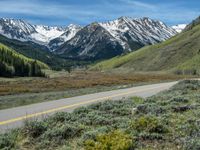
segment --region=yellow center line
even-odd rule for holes
[[[159,87],[155,88],[151,88],[139,90],[132,91],[119,94],[117,94],[113,95],[100,98],[95,99],[82,102],[76,103],[77,104],[68,105],[52,109],[49,110],[36,113],[27,115],[25,116],[14,118],[9,120],[3,121],[0,122],[0,125],[4,125],[12,123],[19,121],[25,120],[31,118],[47,114],[60,111],[68,108],[72,108],[77,106],[81,106],[82,105],[91,103],[103,100],[112,98],[125,95],[131,94],[139,92],[142,92],[150,90],[154,90],[158,88],[161,88]]]

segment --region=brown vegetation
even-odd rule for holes
[[[175,80],[185,78],[184,76],[173,75],[163,74],[143,74],[145,73],[135,74],[131,73],[127,75],[123,74],[115,74],[95,72],[87,72],[77,71],[71,74],[59,76],[51,78],[23,78],[5,79],[0,79],[0,96],[5,95],[17,94],[22,93],[36,93],[54,91],[62,91],[72,89],[76,89],[89,87],[102,86],[109,86],[118,85],[133,84],[151,82],[157,82],[171,80]]]

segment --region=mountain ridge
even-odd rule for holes
[[[64,55],[64,57],[68,57],[76,59],[92,59],[96,60],[109,58],[110,57],[105,55],[101,57],[97,56],[101,51],[101,49],[95,47],[98,45],[102,47],[102,51],[108,46],[109,46],[111,50],[114,46],[118,45],[119,52],[114,48],[113,51],[108,51],[113,54],[111,54],[110,58],[125,53],[129,52],[134,51],[146,45],[150,45],[164,41],[168,39],[177,34],[175,30],[167,26],[163,23],[159,21],[148,19],[150,18],[133,19],[129,17],[121,17],[115,20],[105,23],[101,23],[95,22],[88,25],[84,27],[79,31],[76,34],[72,39],[66,42],[58,48],[55,52],[61,55]],[[104,38],[108,40],[106,42],[100,39]],[[98,25],[98,29],[101,28],[101,30],[94,30]],[[99,52],[97,53],[93,50],[98,49]],[[94,36],[94,34],[97,35],[99,36]],[[109,37],[108,39],[104,37]],[[121,49],[122,46],[122,51]]]

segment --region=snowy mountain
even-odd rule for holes
[[[12,39],[16,39],[22,41],[30,41],[35,42],[39,44],[46,45],[52,40],[59,37],[60,36],[69,31],[69,28],[71,29],[73,25],[70,25],[70,27],[66,27],[67,28],[61,27],[54,27],[39,25],[31,25],[31,24],[20,19],[9,19],[1,18],[0,21],[0,34]],[[68,39],[70,38],[69,36]],[[71,34],[70,36],[72,36]],[[64,37],[63,35],[62,37]]]
[[[177,25],[171,27],[179,33],[183,31],[187,25],[188,24],[181,24]]]
[[[164,41],[178,33],[175,30],[161,22],[147,18],[135,19],[127,17],[122,17],[116,20],[104,23],[93,23],[83,28],[79,31],[77,33],[72,39],[66,42],[58,48],[55,52],[70,58],[81,59],[104,59],[116,56],[126,52],[133,51],[138,49],[146,45],[149,45]]]
[[[19,19],[19,20],[10,19],[0,18],[0,34],[1,34],[9,38],[13,39],[17,39],[23,41],[31,40],[31,39],[30,35],[34,34],[38,33],[37,32],[34,26],[24,21]]]
[[[145,17],[145,18],[134,19],[129,17],[121,17],[119,19],[105,23],[101,23],[101,26],[105,28],[111,35],[117,39],[124,48],[129,50],[130,52],[133,48],[130,43],[135,42],[137,42],[143,45],[155,44],[156,43],[167,40],[169,38],[175,35],[176,33],[173,28],[168,27],[163,23],[159,21],[153,20]]]
[[[57,49],[63,44],[67,41],[68,41],[74,37],[78,31],[80,31],[82,27],[78,25],[70,24],[65,30],[65,32],[58,37],[57,38],[53,38],[52,41],[51,39],[48,45],[48,47],[49,47],[51,51],[53,51]]]
[[[34,25],[35,29],[37,32],[36,34],[32,34],[31,37],[35,40],[39,41],[40,42],[44,42],[42,43],[48,44],[50,40],[51,40],[58,37],[64,33],[66,29],[61,27],[54,27],[39,25],[35,25],[35,27]]]

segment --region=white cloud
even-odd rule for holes
[[[179,7],[179,4],[171,3],[165,4],[161,3],[151,4],[153,3],[142,2],[138,0],[100,0],[97,2],[89,4],[83,6],[77,3],[75,4],[70,4],[54,3],[50,1],[45,2],[41,0],[0,0],[0,4],[1,8],[0,10],[0,14],[11,14],[8,16],[17,15],[23,16],[24,15],[29,16],[33,16],[36,18],[53,18],[62,20],[68,20],[73,21],[69,23],[81,23],[86,24],[94,21],[105,20],[110,20],[122,16],[142,17],[147,16],[156,19],[160,19],[171,24],[177,22],[184,23],[193,19],[198,16],[200,12],[187,8]]]
[[[134,0],[119,0],[122,2],[129,5],[138,7],[143,8],[150,9],[154,9],[157,7],[155,5],[151,4],[138,1]]]

